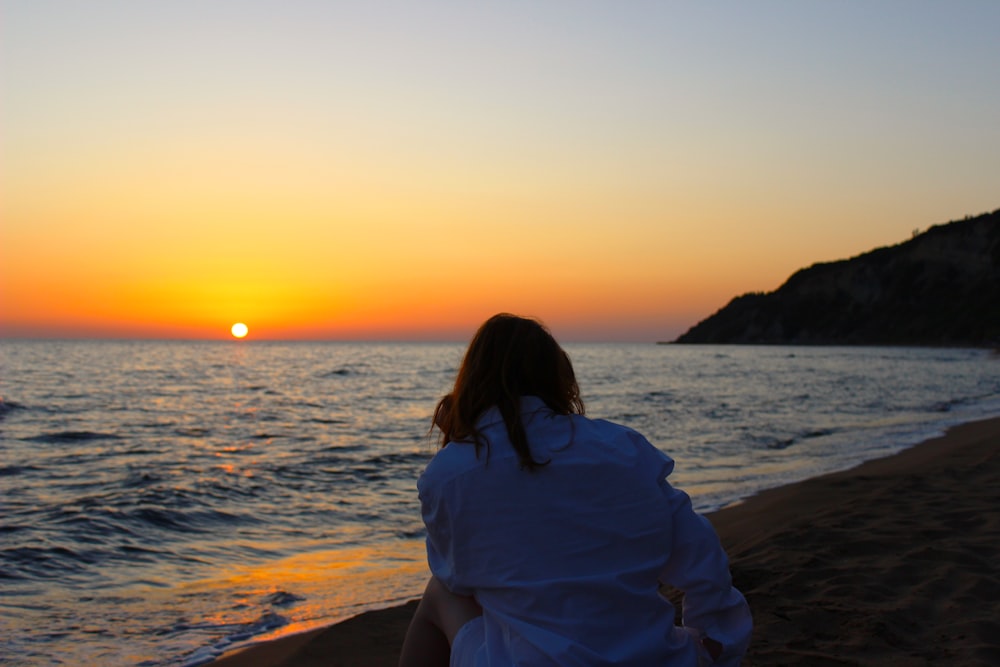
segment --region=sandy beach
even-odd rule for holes
[[[756,631],[744,665],[1000,665],[1000,489],[1000,418],[955,426],[946,434],[890,457],[869,462],[849,470],[766,491],[742,503],[709,515],[730,555],[734,581],[750,600]],[[332,626],[255,645],[224,656],[210,664],[216,667],[394,666],[415,602],[403,606],[367,613]]]

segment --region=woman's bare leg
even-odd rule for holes
[[[400,667],[447,667],[449,663],[451,643],[458,631],[465,623],[483,613],[475,598],[457,595],[449,591],[437,578],[432,576],[429,581],[406,634],[399,662]]]

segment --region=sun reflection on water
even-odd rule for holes
[[[394,544],[312,552],[251,566],[235,568],[223,577],[182,584],[180,594],[189,599],[226,599],[226,604],[213,609],[203,608],[200,621],[203,625],[224,627],[246,622],[252,616],[268,613],[280,614],[281,625],[252,636],[252,640],[257,641],[293,634],[348,618],[364,611],[392,605],[419,596],[428,575],[423,542],[419,540],[401,540]]]

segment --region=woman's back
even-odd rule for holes
[[[443,445],[418,482],[432,576],[403,643],[400,665],[587,665],[694,665],[717,657],[719,665],[736,665],[747,646],[752,625],[745,599],[732,585],[725,554],[711,525],[692,510],[689,498],[666,481],[674,463],[634,431],[612,423],[587,419],[571,361],[542,323],[503,312],[484,322],[470,343],[451,392],[439,400],[433,417]],[[660,581],[684,591],[683,627],[674,626],[674,608],[658,594]]]
[[[450,443],[432,460],[419,484],[428,537],[430,568],[453,593],[473,595],[483,608],[483,655],[493,664],[667,664],[695,664],[697,648],[688,633],[674,630],[674,608],[658,595],[659,577],[670,561],[675,535],[674,517],[680,510],[685,530],[702,531],[701,521],[691,522],[689,499],[664,482],[674,464],[635,432],[612,423],[553,413],[536,397],[524,397],[521,409],[532,454],[537,461],[548,463],[531,471],[524,470],[508,439],[506,427],[497,410],[488,411],[476,424],[487,445],[478,453],[471,443]],[[728,571],[724,564],[715,576],[728,588]]]

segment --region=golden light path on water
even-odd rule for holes
[[[297,633],[342,620],[369,610],[401,603],[419,595],[428,576],[423,540],[401,540],[394,544],[307,553],[253,566],[237,568],[227,577],[193,582],[180,586],[180,597],[195,597],[214,592],[229,596],[227,608],[208,611],[199,617],[202,622],[216,626],[247,622],[240,610],[259,607],[262,599],[275,597],[274,612],[287,619],[287,623],[251,638],[255,642]],[[288,598],[288,603],[282,603],[278,596]]]

